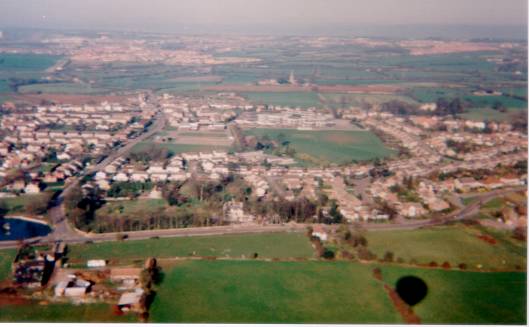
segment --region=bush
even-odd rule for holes
[[[467,264],[463,263],[460,263],[458,266],[460,270],[466,270],[468,268]]]
[[[393,262],[394,258],[394,255],[391,251],[387,251],[384,255],[383,261],[388,262]]]
[[[402,258],[400,257],[399,257],[396,259],[397,263],[402,264],[406,261]]]
[[[443,261],[442,268],[445,269],[450,269],[451,267],[450,263],[446,261],[444,263]]]
[[[427,265],[430,267],[438,267],[438,266],[437,262],[433,261],[432,261]]]
[[[335,257],[335,253],[331,250],[327,249],[326,248],[321,256],[321,257],[328,260],[333,260]]]

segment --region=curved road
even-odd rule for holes
[[[32,243],[45,243],[55,240],[62,240],[72,243],[101,242],[112,241],[116,241],[120,235],[126,234],[128,240],[138,240],[154,238],[181,237],[214,235],[260,233],[273,232],[304,231],[311,224],[288,224],[266,225],[241,225],[185,228],[173,229],[140,231],[121,233],[85,234],[73,230],[64,218],[55,228],[54,232],[50,236],[43,238],[37,238],[25,241]],[[482,205],[494,198],[515,191],[526,190],[526,186],[521,186],[484,193],[480,196],[471,204],[441,219],[429,219],[417,221],[412,220],[408,222],[398,224],[378,223],[372,223],[362,224],[362,227],[368,230],[408,230],[434,226],[444,224],[448,222],[462,220],[471,217],[476,214]],[[0,248],[13,248],[19,245],[19,241],[6,241],[0,243]],[[56,206],[51,210],[58,210],[57,216],[65,216],[61,211],[63,206]]]

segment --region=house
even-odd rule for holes
[[[101,259],[97,260],[88,260],[87,263],[87,267],[92,268],[96,268],[105,267],[106,265],[106,260],[102,260]]]
[[[24,192],[28,194],[36,194],[40,193],[40,189],[38,185],[34,183],[30,183],[24,188]]]
[[[401,207],[399,209],[399,214],[406,217],[413,218],[422,216],[422,215],[426,214],[426,211],[421,204],[413,202],[404,202],[406,203],[402,203]]]
[[[323,227],[319,225],[315,225],[313,228],[312,234],[310,235],[317,237],[322,241],[326,241],[328,239],[328,235],[326,231]]]
[[[247,217],[244,213],[244,205],[242,202],[234,201],[232,199],[232,201],[224,203],[223,208],[223,212],[224,220],[230,222],[237,222],[239,223],[248,220]]]
[[[143,289],[139,288],[135,288],[134,292],[127,292],[122,294],[118,302],[118,306],[122,311],[126,311],[130,310],[137,311],[141,310],[141,299],[144,294],[144,293]]]
[[[139,279],[140,274],[141,272],[141,268],[112,268],[110,272],[110,279],[113,280],[118,280],[135,279]]]

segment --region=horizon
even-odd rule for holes
[[[482,0],[477,8],[474,1],[467,0],[461,1],[451,0],[442,2],[418,0],[378,0],[367,3],[338,0],[330,1],[311,0],[307,1],[289,0],[280,3],[260,0],[253,0],[248,7],[248,1],[234,0],[223,1],[221,6],[217,1],[203,0],[192,2],[173,2],[165,0],[144,1],[140,0],[116,0],[109,2],[98,0],[75,2],[60,0],[39,1],[29,0],[0,2],[0,28],[24,28],[60,30],[111,31],[180,34],[197,34],[288,35],[348,35],[390,37],[451,37],[456,35],[462,38],[504,38],[527,39],[527,2],[522,0],[508,0],[499,4],[494,0]]]

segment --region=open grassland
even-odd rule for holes
[[[524,325],[526,321],[526,273],[508,272],[497,273],[468,272],[392,267],[382,267],[382,273],[385,281],[394,286],[399,278],[411,275],[421,278],[428,285],[428,293],[424,300],[414,307],[414,311],[421,319],[422,323],[429,324],[512,324]]]
[[[370,250],[382,258],[387,250],[394,253],[395,258],[401,258],[408,262],[414,260],[422,264],[427,264],[434,261],[440,265],[445,261],[450,263],[453,268],[462,263],[468,264],[469,269],[476,269],[479,264],[486,270],[501,270],[512,271],[516,270],[516,266],[526,267],[526,244],[511,238],[507,232],[495,231],[479,226],[472,226],[456,225],[451,226],[405,231],[372,231],[367,233],[368,245]],[[496,244],[491,244],[478,237],[481,235],[488,235],[496,239]]]
[[[34,71],[44,70],[49,67],[53,66],[60,57],[58,56],[39,54],[18,54],[0,53],[0,71],[4,71],[8,70],[19,71],[36,70]]]
[[[322,105],[319,99],[317,94],[313,92],[244,92],[239,94],[246,98],[251,102],[256,104],[271,105],[287,106],[294,107],[321,107]]]
[[[30,304],[6,305],[0,305],[0,321],[5,322],[59,322],[63,323],[72,322],[81,322],[86,323],[107,322],[111,323],[126,322],[132,323],[139,321],[134,314],[119,316],[113,313],[111,305],[102,303],[94,304],[54,304],[40,305],[37,303],[28,303]]]
[[[40,194],[28,194],[14,197],[10,198],[4,198],[0,199],[0,207],[7,211],[4,213],[9,214],[26,213],[31,206],[36,203],[41,203],[50,198],[47,194],[42,193]]]
[[[303,233],[266,233],[258,234],[183,237],[154,239],[134,241],[111,242],[77,245],[70,245],[69,258],[73,261],[83,261],[89,259],[98,259],[127,260],[152,256],[159,258],[196,255],[201,256],[213,256],[239,258],[243,256],[249,257],[258,252],[258,257],[269,258],[312,257],[313,251],[308,239]]]
[[[5,250],[1,250],[0,253],[0,281],[2,281],[10,277],[11,271],[11,264],[16,256],[17,250],[13,249],[7,249]]]
[[[464,113],[459,115],[460,117],[471,120],[480,121],[489,120],[503,122],[508,122],[512,121],[516,114],[517,113],[521,112],[526,109],[516,108],[509,108],[506,112],[502,112],[488,108],[470,108]]]
[[[393,151],[385,147],[381,140],[374,133],[367,131],[302,131],[291,129],[261,129],[260,128],[245,131],[246,134],[261,137],[267,135],[271,139],[276,139],[281,133],[286,140],[290,141],[290,146],[296,150],[296,156],[303,160],[305,155],[320,163],[346,163],[355,160],[360,161],[386,157],[392,155]]]
[[[126,216],[132,214],[142,214],[144,213],[147,217],[149,214],[153,214],[162,210],[168,205],[166,200],[162,199],[134,199],[136,200],[110,201],[103,206],[96,212],[100,212],[110,216]]]
[[[218,151],[227,151],[230,147],[222,146],[211,145],[191,144],[183,144],[165,143],[161,143],[148,141],[144,141],[137,144],[132,148],[131,152],[139,152],[144,151],[150,149],[154,147],[159,147],[164,148],[171,152],[175,154],[190,152],[210,152],[215,150]]]
[[[407,96],[400,95],[386,94],[358,94],[336,93],[325,93],[320,95],[325,99],[327,105],[333,104],[340,105],[344,104],[348,105],[359,106],[363,103],[366,103],[375,105],[379,105],[386,102],[393,101],[400,101],[410,103],[417,103],[415,100]]]
[[[343,262],[335,263],[314,262],[202,261],[187,261],[176,264],[173,268],[167,270],[162,284],[151,309],[151,322],[172,322],[277,323],[343,323],[366,322],[375,323],[392,322],[396,323],[401,322],[399,315],[394,309],[381,284],[371,277],[370,267]]]
[[[315,262],[183,261],[165,269],[165,275],[151,310],[151,322],[158,322],[301,323],[402,323],[401,318],[393,306],[381,283],[373,277],[372,270],[375,266],[346,262]],[[387,265],[381,267],[384,279],[392,288],[400,277],[411,275],[418,276],[424,280],[429,289],[427,297],[414,308],[423,323],[514,323],[523,324],[525,320],[525,290],[526,282],[524,273],[484,273],[408,268]]]

